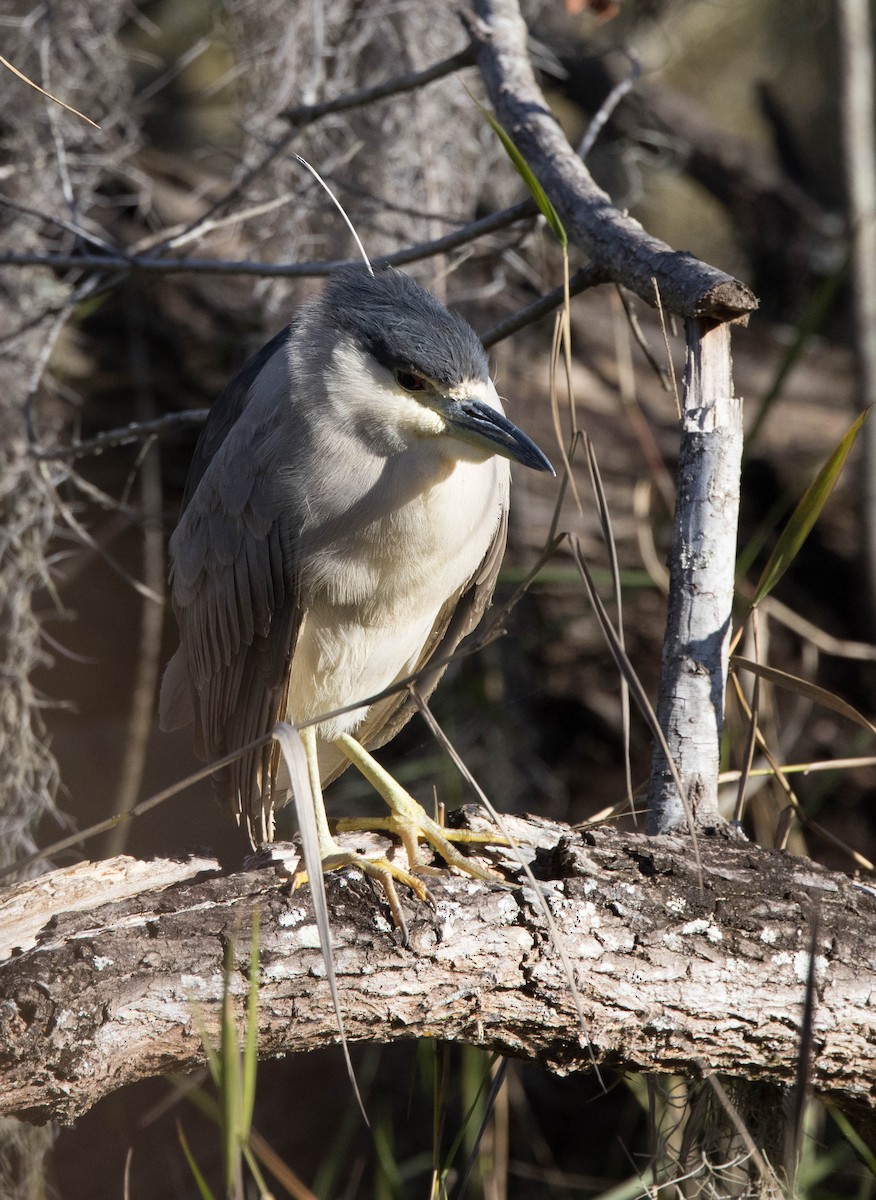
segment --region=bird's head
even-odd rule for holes
[[[460,315],[451,312],[408,275],[390,268],[377,269],[373,276],[363,267],[348,267],[336,273],[316,310],[323,356],[323,383],[344,418],[379,432],[390,443],[396,437],[400,446],[410,444],[411,438],[440,438],[450,452],[462,457],[485,458],[496,454],[537,470],[555,472],[540,447],[505,417],[490,375],[487,355],[476,333]]]

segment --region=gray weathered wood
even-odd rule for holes
[[[604,830],[582,836],[565,827],[510,818],[515,836],[539,844],[535,862],[580,989],[589,1042],[580,1035],[567,982],[531,891],[442,874],[429,881],[438,904],[409,910],[412,946],[403,950],[372,888],[353,870],[327,877],[338,979],[350,1041],[432,1037],[483,1045],[564,1072],[589,1069],[593,1061],[618,1069],[692,1073],[715,1071],[751,1080],[788,1083],[794,1079],[813,912],[820,913],[813,1077],[817,1092],[876,1114],[876,953],[873,948],[876,893],[809,862],[719,837],[701,837],[704,885],[700,890],[687,837],[650,838]],[[148,865],[119,859],[95,867],[92,906],[83,906],[83,866],[38,881],[57,908],[9,937],[22,948],[0,965],[0,1109],[36,1120],[73,1119],[105,1094],[146,1076],[194,1068],[204,1060],[194,1010],[216,1031],[222,990],[222,955],[229,938],[235,939],[238,968],[232,983],[243,1013],[252,914],[261,912],[259,1046],[262,1057],[305,1050],[338,1040],[307,888],[291,894],[287,878],[275,866],[229,876],[203,860],[155,868],[159,886],[148,886]],[[20,910],[21,889],[12,889],[0,906]],[[131,869],[138,879],[132,893],[118,882]]]
[[[742,401],[733,395],[729,325],[702,320],[687,321],[687,352],[677,481],[674,541],[669,560],[670,583],[666,632],[664,637],[658,717],[683,784],[692,817],[698,826],[719,822],[717,785],[734,583],[742,444]],[[648,805],[648,833],[662,833],[686,822],[685,808],[661,749],[655,749]]]
[[[652,305],[655,301],[655,279],[665,309],[682,316],[728,320],[740,318],[757,308],[756,297],[743,283],[646,233],[639,223],[614,206],[611,198],[596,185],[553,116],[536,81],[527,50],[527,30],[516,0],[476,0],[474,17],[467,20],[480,71],[497,116],[552,201],[571,240],[589,253],[594,263],[610,272],[612,279],[634,291]]]

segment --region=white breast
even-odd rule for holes
[[[421,447],[383,462],[379,486],[372,489],[380,505],[359,504],[357,517],[327,542],[314,531],[304,537],[312,552],[303,555],[308,564],[302,590],[304,618],[292,664],[288,710],[290,720],[306,719],[378,693],[413,669],[444,605],[463,590],[481,565],[495,535],[508,495],[508,462],[495,456],[479,462],[447,460],[430,447]],[[353,732],[368,711],[363,708],[319,726],[320,736],[330,740],[342,732]],[[311,549],[322,541],[318,554]]]

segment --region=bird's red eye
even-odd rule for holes
[[[414,373],[400,369],[396,369],[394,373],[397,382],[403,389],[409,392],[416,392],[425,389],[426,385],[425,381],[418,375]]]

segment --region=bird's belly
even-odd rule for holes
[[[497,531],[504,496],[491,477],[485,488],[483,467],[461,463],[469,469],[446,491],[436,488],[342,540],[302,596],[304,617],[292,661],[287,712],[291,721],[305,720],[373,696],[414,670],[444,606],[460,594],[480,566]],[[353,711],[320,724],[320,736],[329,741],[343,732],[354,732],[368,710],[359,706]]]
[[[368,698],[388,687],[398,678],[413,670],[437,614],[430,612],[427,619],[412,620],[389,627],[382,625],[366,625],[354,620],[339,621],[336,614],[311,609],[306,615],[296,648],[291,673],[287,716],[294,721],[306,720]],[[354,732],[367,713],[367,706],[361,706],[319,724],[318,731],[321,738],[332,741],[342,732]]]

